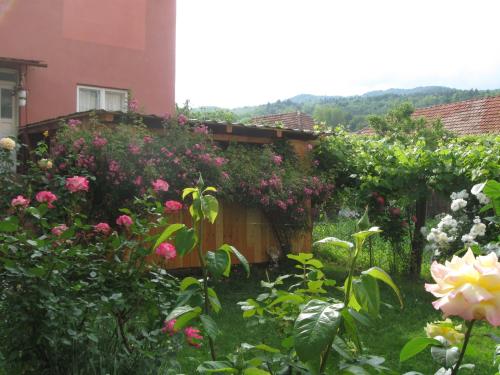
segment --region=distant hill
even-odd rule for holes
[[[261,105],[236,108],[229,110],[217,109],[212,111],[206,108],[193,111],[201,118],[213,118],[217,116],[245,122],[254,116],[299,111],[312,115],[317,122],[324,122],[330,126],[344,125],[352,132],[367,126],[367,116],[384,114],[393,107],[403,102],[410,102],[417,108],[494,95],[500,95],[500,90],[463,90],[439,86],[426,86],[409,89],[392,88],[387,90],[370,91],[362,95],[352,96],[319,96],[308,94],[301,94],[291,98]]]

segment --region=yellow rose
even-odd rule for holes
[[[428,323],[424,330],[429,338],[433,338],[437,336],[443,337],[452,345],[457,345],[461,343],[464,338],[464,334],[460,332],[463,326],[459,325],[454,327],[450,319],[446,319],[445,321],[437,321],[432,323]]]
[[[5,137],[0,139],[0,147],[6,150],[10,151],[14,150],[16,146],[16,142],[10,138]]]
[[[48,130],[47,130],[42,133],[45,138],[46,138],[50,135],[49,134]]]

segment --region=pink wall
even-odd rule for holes
[[[174,112],[175,106],[175,0],[6,0],[0,10],[0,57],[42,60],[48,64],[48,68],[29,67],[26,79],[26,86],[28,90],[28,101],[24,123],[30,123],[71,113],[76,111],[76,84],[125,89],[130,89],[145,113],[161,115]]]

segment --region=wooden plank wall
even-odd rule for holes
[[[250,208],[235,204],[229,203],[222,203],[218,217],[215,224],[206,223],[204,227],[203,248],[206,251],[215,249],[225,243],[235,246],[239,251],[243,253],[250,263],[263,263],[269,261],[268,251],[271,247],[278,250],[279,246],[271,227],[267,219],[260,209],[256,208]],[[307,252],[311,250],[312,233],[309,229],[296,234],[292,240],[292,252]],[[173,269],[199,267],[199,263],[196,251],[192,251],[190,254],[184,257],[179,257],[168,264],[168,268]],[[172,217],[172,222],[180,222],[190,226],[192,225],[188,211],[185,211]]]

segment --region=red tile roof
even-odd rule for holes
[[[496,96],[476,99],[416,109],[412,117],[424,117],[429,120],[440,119],[446,129],[459,135],[496,133],[500,133],[500,96]]]
[[[264,125],[274,127],[280,127],[288,129],[299,130],[308,130],[312,131],[314,126],[314,121],[311,116],[304,113],[298,112],[294,112],[290,113],[280,114],[267,115],[263,116],[255,117],[250,120],[250,123],[256,125]]]
[[[423,117],[431,121],[440,118],[446,130],[459,135],[499,133],[500,133],[500,96],[495,96],[477,99],[474,99],[458,102],[416,109],[412,116],[413,118]],[[365,127],[355,133],[363,135],[374,135],[375,133],[371,127]]]

